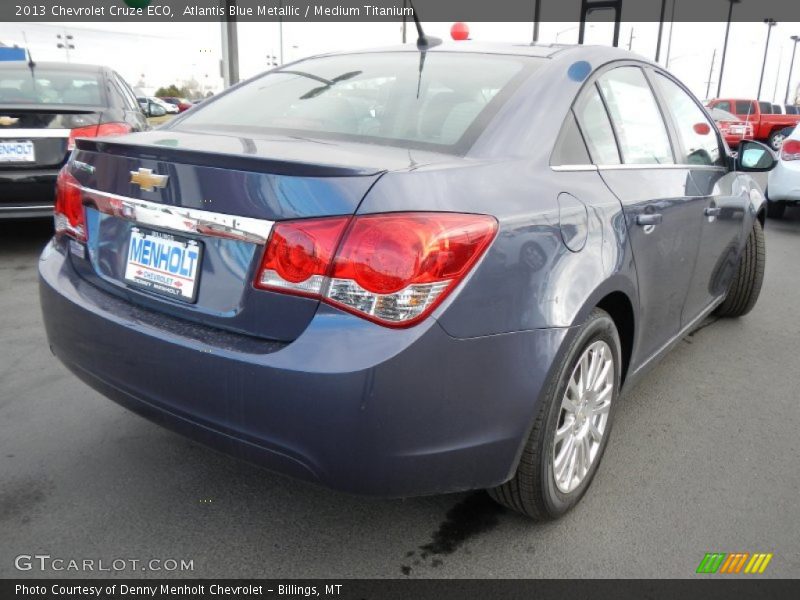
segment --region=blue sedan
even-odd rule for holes
[[[39,260],[41,301],[50,348],[84,382],[133,411],[209,445],[283,473],[351,492],[396,497],[486,488],[496,500],[534,518],[557,518],[576,504],[589,487],[608,442],[619,395],[708,314],[737,317],[753,309],[764,273],[764,196],[747,171],[769,171],[775,161],[766,146],[746,140],[731,154],[706,110],[679,81],[657,65],[618,49],[601,47],[463,45],[417,50],[414,46],[321,56],[286,65],[235,86],[157,130],[112,138],[81,139],[57,182],[56,233]]]

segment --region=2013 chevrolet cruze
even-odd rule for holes
[[[775,162],[767,147],[747,140],[732,154],[700,103],[661,67],[611,47],[475,46],[470,44],[419,51],[412,47],[322,56],[287,65],[245,82],[152,132],[80,141],[58,181],[57,233],[40,258],[41,300],[49,342],[54,354],[85,382],[126,407],[189,436],[275,470],[353,492],[402,497],[487,487],[495,499],[535,518],[559,517],[584,495],[607,444],[619,393],[711,311],[734,317],[750,311],[759,295],[764,267],[764,196],[746,171],[769,170]]]

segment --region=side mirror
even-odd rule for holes
[[[772,170],[776,166],[777,161],[771,149],[766,145],[756,141],[750,140],[742,140],[738,147],[737,157],[735,159],[735,170],[745,172],[764,172]]]
[[[148,117],[160,117],[166,115],[166,109],[159,105],[151,102],[148,106]]]

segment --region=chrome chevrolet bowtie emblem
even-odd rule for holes
[[[136,171],[130,171],[131,176],[130,183],[139,185],[143,191],[154,191],[154,187],[162,188],[166,187],[168,180],[168,176],[153,173],[151,169],[141,168]]]

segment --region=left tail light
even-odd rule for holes
[[[132,127],[126,123],[116,122],[112,122],[75,128],[70,131],[68,142],[68,150],[74,150],[76,139],[80,137],[96,137],[118,135],[129,133],[132,131]]]
[[[54,211],[55,231],[59,234],[64,233],[76,239],[86,241],[85,215],[82,203],[82,193],[80,184],[74,176],[70,174],[66,166],[59,173],[56,183],[55,207]]]
[[[407,327],[427,317],[466,276],[493,240],[497,229],[497,222],[492,216],[454,213],[393,213],[352,217],[338,217],[279,223],[274,228],[267,245],[255,283],[256,287],[280,292],[314,297],[384,326]]]
[[[781,149],[781,156],[782,160],[787,161],[800,160],[800,140],[788,139],[783,142]]]

